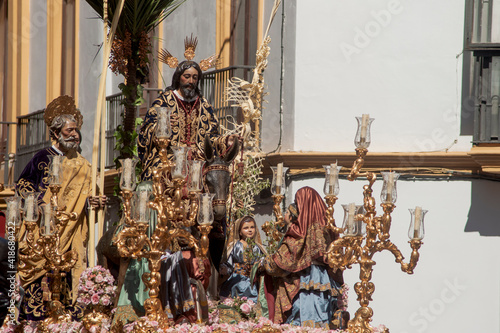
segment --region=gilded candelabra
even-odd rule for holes
[[[353,264],[360,264],[360,281],[355,284],[354,288],[361,306],[356,312],[355,316],[348,324],[348,332],[355,333],[372,333],[373,329],[369,324],[373,315],[373,310],[368,306],[375,288],[371,281],[373,269],[376,262],[372,260],[374,254],[386,250],[390,251],[395,257],[404,272],[412,274],[419,258],[418,250],[422,244],[424,233],[423,218],[426,212],[419,207],[410,210],[411,220],[409,231],[410,244],[412,251],[409,263],[403,262],[404,258],[397,246],[390,241],[391,215],[394,209],[397,196],[396,183],[399,174],[392,172],[382,172],[384,180],[381,196],[383,213],[377,217],[372,187],[377,177],[374,173],[361,171],[370,141],[370,124],[374,120],[367,115],[357,117],[358,129],[355,140],[357,158],[354,163],[347,178],[352,182],[360,176],[368,178],[368,185],[363,186],[363,205],[358,206],[353,203],[343,206],[345,213],[343,228],[336,227],[334,216],[334,206],[338,198],[339,188],[338,176],[342,167],[335,163],[325,166],[324,198],[327,205],[325,215],[328,228],[340,236],[328,246],[326,260],[333,269],[341,269],[352,268]],[[280,206],[284,191],[282,187],[284,175],[282,174],[283,166],[278,163],[278,167],[272,167],[274,173],[272,186],[274,203],[273,211],[276,216],[276,227],[284,222]],[[271,235],[278,232],[268,225],[266,234]]]
[[[327,251],[327,262],[333,268],[338,268],[342,270],[349,268],[354,264],[360,264],[360,281],[355,284],[354,288],[361,306],[356,312],[355,317],[349,321],[348,332],[365,333],[373,332],[370,322],[374,311],[368,306],[376,286],[371,281],[373,269],[376,262],[372,260],[374,254],[386,250],[390,251],[396,257],[396,262],[400,263],[402,271],[412,275],[419,258],[418,250],[422,244],[423,232],[423,217],[427,211],[422,211],[420,207],[410,211],[412,215],[409,234],[412,251],[409,263],[403,262],[404,258],[397,246],[390,241],[391,214],[394,209],[397,195],[396,190],[396,181],[399,175],[394,172],[383,172],[384,182],[381,195],[383,214],[377,216],[372,187],[377,178],[374,173],[361,171],[370,141],[369,132],[369,127],[372,120],[366,114],[361,118],[357,118],[359,126],[355,141],[357,158],[348,176],[348,180],[353,181],[360,176],[367,177],[368,185],[363,186],[363,206],[357,206],[353,203],[344,206],[345,214],[343,228],[336,227],[333,215],[333,206],[337,198],[338,188],[334,192],[326,189],[331,185],[331,180],[338,181],[332,174],[333,164],[327,174],[325,185],[325,190],[327,206],[327,217],[328,227],[335,232],[342,235],[330,245]]]
[[[62,176],[62,164],[65,157],[56,155],[51,157],[49,165],[49,176],[51,196],[50,202],[41,207],[42,214],[40,218],[37,200],[40,193],[31,193],[25,198],[23,219],[26,230],[26,247],[19,250],[19,270],[29,275],[41,270],[33,264],[33,260],[45,259],[44,269],[50,282],[50,292],[48,296],[48,315],[39,328],[43,332],[47,331],[48,324],[72,321],[61,301],[61,294],[64,276],[73,268],[78,259],[78,253],[74,250],[68,250],[62,254],[60,246],[60,239],[69,221],[76,221],[79,215],[75,212],[69,213],[65,211],[66,207],[60,206],[58,196],[61,188]],[[38,230],[38,235],[34,235],[38,222],[39,216],[41,221]]]
[[[187,181],[188,168],[187,164],[188,148],[182,147],[172,147],[174,155],[174,161],[169,160],[167,152],[170,142],[170,130],[161,126],[169,126],[169,121],[162,120],[171,118],[167,108],[157,108],[158,122],[156,133],[156,141],[159,148],[160,163],[153,171],[153,182],[152,191],[146,191],[136,190],[135,196],[133,192],[135,185],[135,163],[130,159],[122,161],[123,168],[121,184],[124,206],[125,226],[119,233],[115,242],[122,257],[141,258],[147,258],[150,272],[144,274],[142,278],[149,291],[149,297],[145,302],[144,307],[149,320],[159,322],[161,327],[168,328],[168,319],[163,311],[159,295],[161,258],[167,250],[174,252],[180,250],[179,240],[185,246],[194,249],[195,255],[199,260],[206,258],[209,244],[208,235],[212,227],[213,218],[212,203],[213,194],[201,193],[202,186],[201,174],[204,161],[192,161],[189,170],[189,176]],[[156,211],[156,224],[148,237],[148,232],[150,217],[150,209]],[[136,331],[146,331],[148,327],[145,321],[141,321],[136,324]],[[199,240],[190,232],[197,222],[201,235]],[[187,200],[184,192],[186,183],[188,188]]]

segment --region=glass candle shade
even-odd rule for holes
[[[136,186],[136,174],[135,169],[137,164],[139,160],[135,157],[132,158],[122,159],[119,160],[122,166],[122,170],[120,180],[120,187],[122,190],[133,191]]]
[[[400,174],[395,172],[381,172],[383,179],[383,185],[380,198],[381,198],[382,203],[390,203],[394,204],[397,199],[397,190],[396,186],[398,178],[399,178]]]
[[[61,185],[63,181],[63,163],[66,157],[61,155],[50,155],[49,158],[49,164],[48,168],[49,172],[49,184],[52,185]]]
[[[271,187],[271,191],[273,195],[283,195],[285,192],[286,188],[285,179],[285,175],[289,167],[285,167],[284,168],[283,163],[279,163],[276,167],[271,166],[271,168],[273,172],[273,177]]]
[[[368,148],[371,142],[370,128],[374,118],[370,118],[368,114],[363,114],[362,117],[356,117],[357,123],[358,121],[358,126],[357,131],[354,142],[356,147],[359,148],[364,148],[364,149]]]
[[[39,217],[39,213],[38,198],[40,194],[40,192],[32,192],[28,194],[26,198],[25,198],[23,211],[24,215],[24,220],[34,222],[32,221],[37,221]]]
[[[362,214],[363,210],[363,205],[355,205],[355,203],[351,203],[342,205],[344,211],[344,215],[343,228],[345,236],[363,236],[366,231],[363,227],[363,220],[359,221],[354,218],[358,214]]]
[[[46,204],[42,207],[42,217],[40,225],[40,234],[43,236],[50,236],[55,234],[56,232],[56,227],[54,221],[54,211],[52,206],[50,203]]]
[[[190,149],[189,147],[172,147],[174,155],[174,164],[172,167],[171,174],[173,179],[185,179],[188,173],[188,165],[187,163],[188,153]]]
[[[202,172],[205,161],[198,160],[194,160],[190,162],[188,188],[189,191],[201,191],[202,187]]]
[[[9,197],[5,198],[6,204],[7,205],[6,220],[7,226],[12,226],[19,227],[21,223],[20,211],[21,205],[21,197],[17,196],[11,196],[13,197]]]
[[[151,190],[139,190],[134,192],[132,206],[132,219],[137,222],[142,223],[148,223],[150,219],[150,214],[151,210],[149,206],[149,202],[151,198],[152,192]]]
[[[411,239],[416,239],[421,240],[423,239],[425,235],[424,226],[424,217],[428,210],[422,210],[422,208],[417,206],[415,209],[409,209],[409,211],[411,215],[411,220],[408,233],[408,237]]]
[[[170,120],[172,109],[169,107],[160,107],[156,106],[154,107],[157,113],[157,124],[155,132],[156,137],[160,139],[163,139],[170,138],[171,134],[171,124]]]
[[[215,195],[211,193],[199,193],[198,196],[199,207],[198,209],[197,220],[199,225],[211,225],[214,220],[214,216],[212,204],[212,201]]]
[[[325,173],[324,194],[327,195],[332,195],[337,196],[339,193],[339,182],[338,177],[339,173],[342,168],[342,166],[338,166],[336,162],[331,164],[322,166],[325,168]]]

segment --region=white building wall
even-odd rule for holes
[[[464,21],[464,1],[414,1],[402,0],[344,1],[318,0],[313,3],[304,1],[297,1],[295,108],[295,150],[316,151],[352,151],[356,126],[355,117],[367,112],[374,118],[371,151],[387,152],[408,151],[439,151],[447,149],[470,150],[470,137],[461,138],[459,134],[459,119]]]
[[[285,72],[285,81],[292,79],[296,88],[283,90],[284,118],[293,120],[292,125],[283,127],[283,138],[293,137],[281,144],[282,151],[315,151],[336,152],[355,151],[353,141],[356,130],[355,117],[368,112],[373,119],[371,152],[389,152],[470,151],[472,137],[460,133],[461,80],[465,1],[355,0],[351,1],[329,0],[301,1],[285,0],[285,32],[293,29],[286,24],[294,24],[295,38],[284,42],[284,59],[295,59],[294,68]],[[402,180],[398,182],[398,201],[393,216],[391,239],[399,248],[408,262],[411,252],[407,236],[410,219],[408,208],[420,206],[429,211],[425,220],[426,236],[420,251],[420,259],[413,275],[404,274],[390,252],[376,254],[373,278],[376,288],[371,305],[374,311],[373,325],[386,324],[392,332],[404,333],[425,332],[500,332],[500,260],[496,254],[500,245],[499,207],[496,200],[500,185],[497,181],[477,180]],[[335,214],[337,225],[342,224],[343,214],[340,204],[362,203],[362,187],[367,181],[342,182]],[[266,126],[265,119],[274,119],[280,110],[271,104],[264,112],[263,151],[271,151],[278,141],[270,132],[278,133],[278,126]],[[279,64],[274,60],[265,72],[270,95],[265,99],[274,102],[279,91]],[[359,305],[353,287],[359,279],[359,266],[354,264],[354,268],[345,272],[345,280],[351,286],[349,310],[352,318]],[[288,191],[287,202],[292,201],[295,193],[301,186],[312,186],[322,194],[323,178],[292,181]],[[272,30],[271,56],[280,53],[279,37],[281,28],[281,21],[276,18]],[[256,211],[259,224],[271,218],[271,207],[261,207]],[[380,201],[381,180],[374,185],[375,200]]]
[[[47,20],[51,18],[47,16],[47,5],[45,0],[31,0],[30,5],[30,30],[23,30],[23,34],[22,38],[30,38],[30,52],[31,54],[29,64],[29,112],[39,111],[46,107],[46,76],[47,54],[47,38],[46,34],[47,26]]]
[[[92,154],[94,135],[94,129],[95,115],[97,107],[97,101],[100,78],[102,67],[103,49],[100,47],[103,41],[103,25],[101,20],[97,18],[95,11],[88,5],[86,1],[80,1],[80,25],[78,42],[80,43],[79,68],[79,107],[83,117],[83,124],[81,132],[83,137],[82,144],[82,154],[88,161],[92,162]]]
[[[216,1],[186,1],[169,16],[165,19],[164,24],[162,47],[166,49],[181,62],[185,60],[184,55],[184,42],[185,38],[190,36],[197,37],[198,41],[195,58],[192,60],[198,62],[220,51],[215,49],[216,39]],[[172,76],[175,70],[163,64],[163,73],[164,87],[170,86],[172,81]]]
[[[463,37],[464,1],[348,0],[285,0],[284,55],[284,83],[280,80],[282,18],[280,9],[272,27],[271,55],[266,77],[269,104],[263,112],[263,151],[270,151],[278,147],[280,88],[282,83],[285,124],[282,144],[283,150],[354,151],[355,117],[367,112],[376,119],[372,127],[372,144],[369,151],[430,151],[447,149],[466,151],[470,149],[470,137],[460,135],[460,102]],[[500,183],[483,180],[462,180],[458,181],[399,181],[397,207],[393,214],[391,238],[408,260],[410,254],[407,233],[410,218],[407,209],[419,205],[429,210],[426,219],[426,235],[415,274],[410,276],[402,272],[390,253],[376,254],[373,278],[376,288],[371,305],[374,310],[374,325],[386,324],[392,332],[404,333],[423,332],[477,332],[500,332],[500,268],[498,255],[500,228],[498,221],[500,209],[495,199],[500,190]],[[192,3],[187,1],[166,21],[164,33],[164,47],[181,60],[185,35],[193,32],[199,39],[196,61],[216,52],[215,47],[215,1]],[[96,50],[102,39],[102,27],[91,19],[96,16],[86,3],[81,2],[81,24],[85,25],[80,38],[80,107],[87,113],[95,109],[101,63],[93,58],[95,53],[82,50]],[[343,180],[335,215],[338,225],[343,217],[340,204],[352,202],[361,203],[363,181],[349,182]],[[352,317],[358,306],[353,286],[358,280],[359,268],[356,264],[353,269],[345,272],[346,281],[350,286],[350,310]],[[308,185],[322,193],[322,178],[291,182],[288,201],[300,187]],[[85,145],[93,136],[93,118],[85,113],[84,151],[91,152],[91,145]],[[170,85],[172,70],[164,67],[165,84]],[[256,217],[260,223],[271,216],[260,212]],[[374,187],[377,201],[381,185],[379,181]]]

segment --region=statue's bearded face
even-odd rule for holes
[[[190,67],[184,71],[180,78],[180,91],[183,97],[189,99],[196,97],[197,93],[196,94],[196,89],[198,82],[198,72],[195,67]]]
[[[58,141],[60,149],[64,151],[73,150],[78,149],[80,142],[79,133],[78,135],[76,123],[68,120],[61,130],[58,137]]]

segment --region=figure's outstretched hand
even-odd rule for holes
[[[104,195],[100,196],[90,196],[89,199],[89,204],[95,209],[100,209],[104,208],[106,204],[107,204],[109,199]]]
[[[222,264],[221,266],[220,264],[219,271],[220,275],[228,275],[229,273],[228,267],[226,265]]]
[[[237,134],[233,134],[228,137],[228,141],[227,142],[229,147],[231,147],[237,140],[239,144],[241,148],[241,146],[243,142],[243,138]]]

